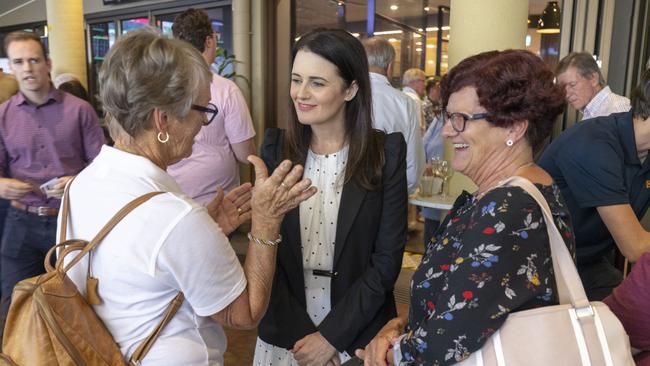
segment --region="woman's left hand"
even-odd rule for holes
[[[338,364],[334,363],[336,365],[340,365],[340,361],[338,357],[334,358],[337,354],[337,350],[318,332],[314,332],[297,341],[291,351],[294,353],[294,358],[300,366],[320,366],[338,361]]]
[[[213,219],[221,228],[225,235],[228,235],[238,228],[243,223],[251,218],[251,206],[250,202],[252,185],[249,183],[245,183],[233,189],[225,196],[222,188],[218,186],[216,196],[206,207],[210,215]]]

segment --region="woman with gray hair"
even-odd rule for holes
[[[269,177],[263,162],[254,156],[248,157],[256,171],[256,184],[251,193],[249,185],[218,204],[212,213],[183,194],[176,183],[166,172],[166,167],[190,155],[194,138],[202,126],[210,123],[218,111],[210,103],[210,71],[201,54],[186,42],[167,39],[149,30],[136,30],[120,38],[107,55],[99,75],[100,97],[115,143],[114,147],[104,146],[98,156],[68,187],[70,208],[66,238],[91,239],[118,210],[136,197],[155,191],[167,192],[153,197],[125,217],[87,257],[68,273],[83,295],[89,294],[87,276],[97,279],[100,302],[93,305],[127,359],[160,321],[169,303],[181,291],[186,300],[164,329],[144,359],[143,365],[222,365],[226,342],[222,326],[246,329],[255,327],[266,310],[274,274],[277,245],[281,240],[279,228],[285,213],[317,192],[308,179],[301,179],[302,167],[285,161]],[[252,216],[249,247],[243,269],[224,234],[231,222],[239,223]]]

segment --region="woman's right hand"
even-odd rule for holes
[[[252,216],[253,222],[270,224],[279,226],[285,214],[292,209],[296,207],[303,201],[314,195],[317,191],[316,187],[311,186],[311,180],[307,179],[302,179],[303,171],[303,167],[297,164],[293,165],[289,160],[285,160],[276,168],[271,176],[268,175],[268,171],[264,163],[259,157],[252,155],[248,157],[248,161],[252,163],[255,169],[256,178],[251,200]]]

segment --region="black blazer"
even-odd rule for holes
[[[396,316],[393,288],[400,271],[407,230],[406,144],[401,133],[386,134],[377,130],[375,136],[383,141],[385,158],[380,188],[368,192],[352,180],[344,185],[338,214],[331,286],[331,310],[318,327],[313,323],[306,310],[300,233],[299,209],[295,208],[286,214],[281,227],[283,242],[279,245],[276,270],[269,307],[259,326],[259,335],[262,340],[273,345],[289,349],[300,339],[318,330],[339,352],[347,351],[352,356],[355,349],[364,347],[388,321]],[[282,160],[283,131],[276,129],[266,130],[265,138],[261,150],[261,156],[271,172]]]

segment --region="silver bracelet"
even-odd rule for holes
[[[253,242],[259,245],[262,245],[274,247],[281,243],[282,241],[282,237],[280,234],[277,240],[270,240],[258,238],[254,236],[253,236],[251,232],[250,231],[247,235],[248,239]]]

